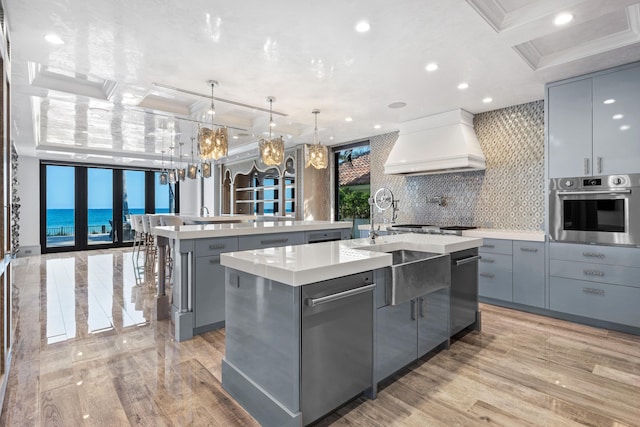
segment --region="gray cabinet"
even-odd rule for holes
[[[265,249],[263,248],[277,247],[302,244],[306,243],[304,232],[292,232],[288,233],[275,233],[259,235],[254,235],[238,236],[238,250]]]
[[[512,301],[512,290],[513,286],[512,279],[512,241],[499,239],[483,239],[483,245],[479,249],[479,254],[481,258],[478,265],[479,276],[478,285],[479,287],[478,292],[479,296],[508,301]]]
[[[378,382],[420,357],[424,355],[449,339],[449,288],[447,287],[395,306],[387,305],[377,309],[376,332],[376,344],[375,381]]]
[[[478,249],[481,259],[479,263],[479,296],[498,300],[543,308],[545,307],[545,246],[544,242],[515,241],[504,239],[484,239],[484,244]]]
[[[544,267],[545,257],[545,250],[544,243],[540,242],[513,241],[513,302],[521,304],[543,308],[545,307],[545,271]]]
[[[640,249],[603,246],[550,243],[550,310],[636,327],[640,327],[640,279]]]
[[[219,238],[217,239],[202,239],[196,241],[195,264],[195,282],[193,300],[194,310],[194,329],[216,324],[221,326],[225,319],[225,290],[224,281],[225,267],[220,265],[220,254],[224,252],[230,252],[238,249],[238,238]]]
[[[593,144],[594,174],[600,175],[617,174],[628,174],[640,172],[640,128],[637,124],[640,119],[640,67],[634,67],[599,76],[593,77]]]
[[[635,64],[584,76],[582,78],[548,84],[547,89],[548,131],[548,156],[549,178],[636,173],[640,171],[638,164],[640,163],[640,129],[636,124],[640,116],[640,66]]]
[[[589,78],[556,85],[548,87],[548,100],[547,104],[548,112],[549,178],[591,175],[592,158],[592,93],[591,80]]]

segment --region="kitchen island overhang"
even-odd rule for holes
[[[374,245],[367,239],[361,239],[226,253],[221,255],[221,264],[225,267],[227,324],[226,329],[226,351],[222,366],[222,386],[263,425],[305,426],[361,393],[375,398],[377,383],[386,376],[438,346],[446,349],[449,338],[449,283],[434,292],[401,305],[381,307],[378,285],[394,262],[389,252],[403,250],[419,251],[445,255],[476,253],[483,239],[452,236],[412,235],[381,236]],[[383,335],[394,329],[380,325],[410,306],[407,317],[413,318],[413,351],[407,360],[398,362],[396,357],[379,350],[380,342],[390,342]],[[431,327],[433,313],[440,315],[435,336],[428,330],[424,339],[424,330]],[[383,369],[378,372],[378,359],[384,359]],[[318,393],[318,383],[323,381],[324,393]],[[476,276],[476,307],[477,311],[477,280]]]

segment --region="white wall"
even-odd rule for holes
[[[194,180],[186,178],[185,181],[180,182],[180,212],[184,214],[197,214],[199,210],[199,205],[198,201],[199,193],[199,183],[200,179],[198,178]]]
[[[38,158],[20,156],[18,162],[18,195],[20,199],[21,206],[20,211],[19,231],[20,251],[19,255],[31,255],[25,252],[31,250],[31,254],[36,254],[40,253],[39,229],[40,225],[40,215],[39,162]]]

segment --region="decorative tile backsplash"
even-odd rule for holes
[[[399,201],[398,223],[425,223],[441,225],[470,225],[502,229],[525,230],[542,230],[544,219],[544,101],[537,101],[474,115],[474,127],[486,159],[486,171],[408,177],[383,174],[383,165],[398,135],[396,132],[371,138],[371,188],[373,193],[381,187],[388,187]],[[437,203],[427,203],[428,198],[444,197],[445,205],[440,207]],[[391,210],[376,215],[375,220],[384,219],[390,222]]]

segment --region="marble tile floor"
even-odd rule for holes
[[[16,331],[12,365],[0,426],[251,426],[258,425],[221,387],[220,365],[224,352],[224,330],[212,331],[180,344],[171,338],[171,321],[153,319],[154,288],[143,280],[137,280],[129,248],[37,256],[17,259],[12,263],[14,318]],[[426,426],[525,425],[548,426],[580,425],[597,426],[640,426],[640,337],[581,325],[483,304],[483,331],[469,333],[452,344],[450,349],[420,360],[383,383],[376,401],[357,398],[315,424],[319,426]]]

